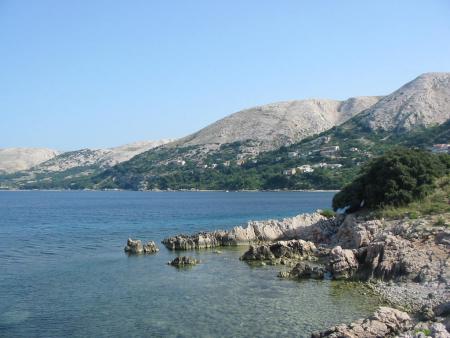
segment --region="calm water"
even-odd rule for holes
[[[159,253],[151,256],[129,257],[124,254],[123,247],[129,236],[159,242],[168,235],[220,228],[226,229],[251,219],[279,218],[330,206],[333,193],[229,193],[215,192],[193,193],[93,192],[0,192],[0,337],[143,337],[169,336],[174,337],[228,337],[233,336],[254,337],[307,336],[313,330],[344,321],[352,320],[370,313],[377,305],[376,301],[362,294],[362,289],[358,285],[325,281],[299,281],[280,280],[275,276],[281,267],[251,267],[237,259],[245,248],[221,249],[223,254],[215,254],[209,250],[189,252],[203,263],[190,269],[179,270],[165,264],[178,253],[168,251],[161,244]]]

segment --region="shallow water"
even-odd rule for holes
[[[0,192],[0,337],[60,337],[64,336],[129,337],[155,336],[184,337],[228,337],[233,336],[252,337],[309,336],[310,332],[339,322],[352,320],[372,312],[378,304],[376,300],[363,294],[364,289],[356,284],[327,281],[302,281],[280,280],[275,276],[282,267],[251,267],[238,259],[245,248],[221,248],[222,254],[217,254],[210,250],[188,252],[202,261],[200,265],[186,269],[177,269],[165,263],[180,253],[168,251],[161,245],[159,254],[149,256],[129,257],[122,252],[128,236],[159,242],[168,235],[221,228],[226,229],[249,220],[285,217],[329,206],[333,193],[321,192],[234,193],[216,192],[185,192],[163,193],[125,192],[34,192]]]

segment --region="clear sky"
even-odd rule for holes
[[[26,146],[45,147],[68,150],[86,147],[108,147],[140,140],[182,137],[233,112],[252,106],[276,101],[317,97],[343,99],[351,96],[387,94],[425,71],[450,71],[450,0],[304,1],[227,0],[189,1],[82,0],[76,1],[46,0],[32,1],[0,0],[0,147]]]

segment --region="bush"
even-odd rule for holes
[[[335,216],[335,212],[333,210],[329,209],[323,209],[325,210],[321,210],[320,213],[323,216],[327,218],[331,218]]]
[[[412,202],[423,198],[433,191],[435,178],[443,176],[448,172],[449,166],[449,156],[437,156],[421,150],[413,150],[398,148],[370,161],[362,170],[360,175],[351,183],[343,188],[340,192],[336,194],[333,200],[333,210],[346,208],[348,212],[353,212],[364,207],[370,209],[376,209],[388,206],[393,206],[395,207],[404,206]]]

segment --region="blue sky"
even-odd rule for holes
[[[0,0],[0,147],[24,146],[45,147],[67,150],[85,147],[108,147],[136,141],[184,136],[233,112],[252,106],[276,101],[317,97],[342,99],[350,96],[387,94],[422,73],[430,71],[450,71],[450,0],[410,1],[267,1],[263,0],[225,1],[112,1],[86,0],[74,1],[46,0],[34,1]]]

